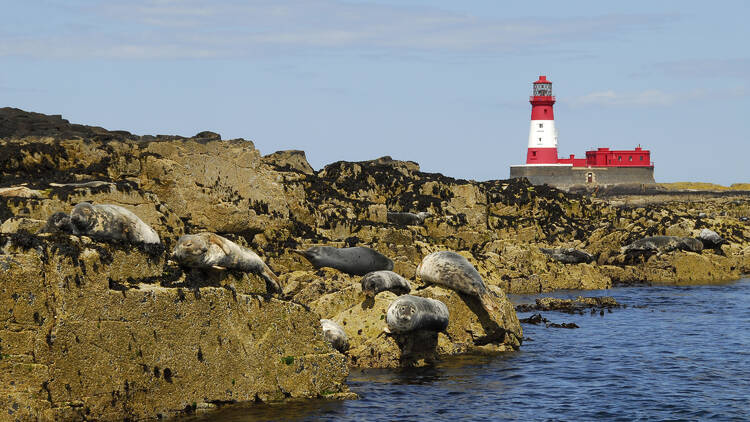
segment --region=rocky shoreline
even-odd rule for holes
[[[312,397],[351,397],[345,382],[349,367],[390,367],[427,364],[442,357],[466,353],[494,353],[519,349],[523,336],[517,316],[505,294],[549,292],[560,289],[605,289],[617,284],[731,281],[750,271],[750,197],[742,191],[714,195],[660,196],[661,200],[639,199],[638,193],[609,197],[570,193],[520,180],[468,181],[420,171],[417,163],[384,158],[363,162],[335,162],[315,172],[300,151],[282,151],[262,156],[250,140],[223,140],[214,132],[202,132],[193,137],[145,136],[71,124],[60,117],[0,108],[0,286],[0,302],[7,311],[0,329],[0,407],[11,409],[11,419],[150,418],[191,412],[233,402]],[[382,335],[384,312],[396,295],[386,291],[369,300],[362,294],[359,278],[326,268],[316,270],[293,250],[316,245],[370,247],[394,260],[394,271],[413,281],[416,295],[438,299],[448,306],[452,320],[446,332],[408,335]],[[283,294],[272,297],[261,277],[228,272],[220,277],[195,276],[167,263],[164,251],[172,248],[180,234],[212,231],[257,252],[282,280]],[[163,246],[150,248],[99,242],[83,237],[41,232],[50,216],[83,201],[117,204],[133,211],[159,233]],[[502,305],[497,312],[485,312],[474,298],[414,280],[417,266],[427,253],[451,249],[469,259]],[[704,228],[717,232],[727,241],[718,247],[694,252],[677,250],[631,259],[620,248],[644,237],[660,235],[694,237]],[[325,343],[318,319],[328,318],[342,325],[350,340],[350,350],[343,355]],[[572,248],[591,255],[584,263],[570,264],[554,259],[546,249],[565,250]],[[430,212],[420,225],[401,225],[388,218],[388,212]]]

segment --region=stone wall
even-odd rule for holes
[[[534,185],[546,184],[557,187],[568,187],[576,185],[595,185],[636,184],[654,184],[654,167],[576,167],[559,165],[557,166],[511,166],[510,173],[510,178],[526,178]],[[590,173],[592,181],[588,181]]]

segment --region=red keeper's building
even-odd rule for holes
[[[612,150],[605,148],[587,151],[585,158],[577,158],[572,154],[567,158],[559,158],[557,150],[557,132],[555,125],[553,106],[556,100],[552,93],[552,83],[543,76],[533,83],[533,94],[530,98],[532,109],[526,161],[525,165],[511,166],[510,177],[526,177],[534,184],[546,184],[562,187],[582,184],[587,185],[605,185],[631,183],[641,184],[654,182],[653,172],[654,167],[649,150],[645,150],[638,146],[632,150]]]

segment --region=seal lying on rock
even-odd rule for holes
[[[443,286],[459,292],[479,298],[484,308],[488,311],[497,309],[481,276],[476,269],[466,258],[452,251],[438,251],[425,256],[415,272],[423,281]]]
[[[433,299],[420,297],[409,295],[405,295],[399,297],[391,303],[386,313],[387,332],[398,333],[404,333],[416,330],[442,331],[447,328],[449,321],[449,312],[447,307],[443,302]]]
[[[422,225],[425,219],[432,216],[432,214],[428,212],[420,212],[416,214],[409,212],[387,212],[387,221],[394,224],[401,225]]]
[[[214,233],[203,232],[198,234],[191,234],[180,236],[172,252],[171,257],[180,264],[189,267],[207,269],[211,268],[221,270],[229,269],[245,272],[252,272],[258,274],[271,284],[275,291],[281,291],[279,280],[273,271],[263,262],[259,256],[252,251]]]
[[[715,232],[711,230],[705,228],[700,231],[698,238],[702,243],[704,248],[716,248],[727,242],[727,241]]]
[[[349,349],[349,343],[348,338],[342,327],[334,321],[327,319],[321,319],[320,321],[325,339],[332,345],[332,347],[342,353]]]
[[[382,270],[368,273],[362,278],[361,283],[362,291],[368,296],[373,297],[383,291],[390,291],[398,295],[401,294],[405,294],[411,291],[411,287],[407,279],[392,271]]]
[[[393,262],[382,254],[368,247],[361,247],[337,248],[325,246],[316,246],[303,251],[298,249],[294,251],[302,255],[316,268],[326,267],[333,268],[351,275],[364,275],[370,272],[381,270],[393,270]]]
[[[621,253],[630,255],[645,254],[651,254],[655,253],[660,254],[676,250],[682,250],[698,252],[704,248],[702,242],[696,239],[688,237],[668,236],[653,236],[640,239],[622,248]]]
[[[45,231],[52,231],[59,230],[76,235],[83,235],[102,240],[126,241],[132,243],[160,244],[160,239],[156,231],[129,210],[121,206],[109,204],[100,204],[94,205],[87,202],[77,204],[69,216],[61,212],[55,213],[49,218]]]
[[[595,258],[590,254],[584,251],[572,248],[558,248],[556,249],[540,248],[541,252],[564,264],[591,263]]]

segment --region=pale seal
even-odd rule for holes
[[[368,296],[373,297],[383,291],[390,291],[398,295],[401,294],[405,294],[411,291],[411,287],[407,279],[392,271],[382,270],[368,273],[362,278],[361,283],[362,291]]]
[[[564,264],[568,264],[589,263],[593,261],[594,256],[584,251],[573,248],[558,248],[556,249],[540,248],[540,251],[551,258]]]
[[[323,331],[324,337],[331,345],[335,349],[342,353],[349,349],[349,343],[348,338],[342,327],[334,321],[327,319],[321,319],[320,321]]]
[[[52,230],[56,229],[75,235],[83,235],[102,240],[125,241],[131,243],[160,244],[160,239],[156,231],[143,221],[134,213],[123,207],[110,204],[100,204],[94,205],[87,202],[82,202],[75,206],[69,217],[63,213],[59,212],[52,215],[48,220],[47,229]]]
[[[386,313],[387,332],[396,333],[404,333],[417,330],[444,331],[447,327],[449,323],[449,312],[447,306],[442,302],[438,300],[409,295],[405,295],[399,297],[392,302]]]
[[[436,284],[472,296],[478,297],[484,308],[489,311],[497,309],[481,276],[473,265],[464,257],[452,251],[438,251],[425,256],[415,272],[425,282]]]
[[[258,274],[266,280],[277,292],[281,291],[278,277],[262,260],[256,253],[214,233],[203,232],[198,234],[189,234],[181,236],[178,240],[170,257],[181,265],[194,268],[223,270],[227,269],[245,272],[252,272]]]
[[[394,224],[401,225],[422,225],[425,219],[432,216],[432,214],[428,212],[420,212],[416,214],[409,212],[387,212],[387,221]]]
[[[698,238],[702,243],[705,248],[716,248],[727,242],[727,241],[714,231],[705,228],[700,231]]]
[[[393,269],[393,262],[382,254],[368,247],[357,247],[339,248],[324,246],[316,246],[305,250],[296,250],[294,251],[302,255],[316,268],[326,267],[333,268],[351,275],[364,275],[373,271]]]
[[[684,250],[698,252],[703,249],[703,244],[700,240],[688,237],[668,236],[652,236],[637,240],[625,246],[621,249],[621,253],[629,255],[652,254],[661,254],[676,250]]]

